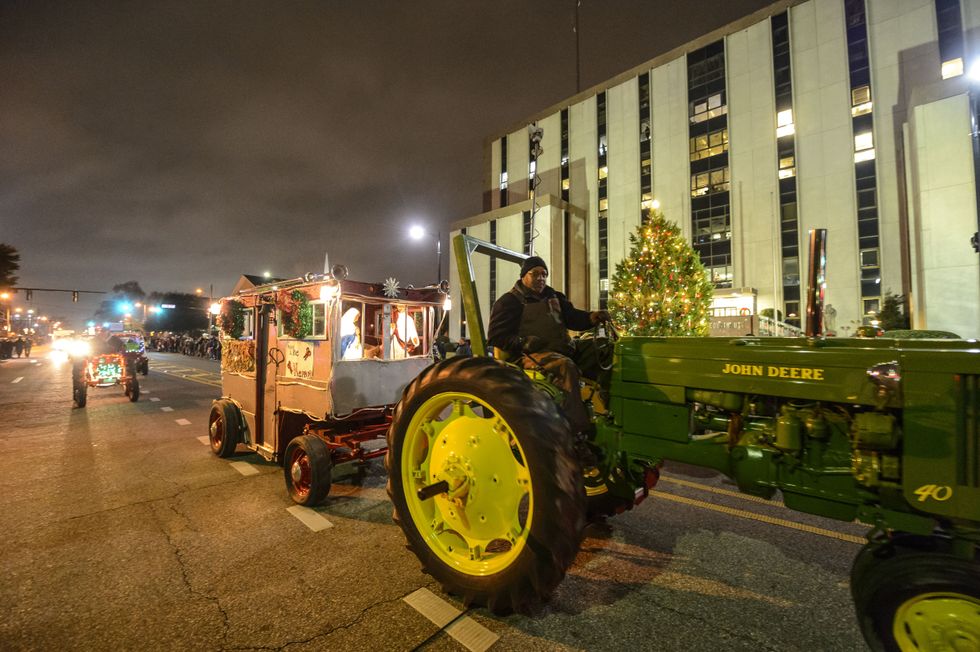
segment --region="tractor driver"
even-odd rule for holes
[[[595,380],[598,373],[598,361],[594,356],[590,358],[575,350],[567,330],[583,331],[610,318],[605,310],[589,312],[575,308],[565,295],[547,285],[548,271],[547,265],[541,257],[531,256],[521,265],[520,278],[511,289],[500,297],[493,305],[489,322],[487,339],[489,344],[520,360],[524,368],[544,370],[566,394],[563,407],[573,433],[583,432],[590,426],[589,418],[581,399],[580,374]]]

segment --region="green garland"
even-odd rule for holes
[[[245,306],[237,300],[230,299],[222,302],[221,310],[218,321],[220,328],[224,335],[233,339],[238,339],[243,335],[245,322]]]
[[[296,290],[278,296],[277,305],[281,314],[282,328],[285,335],[296,339],[303,339],[309,336],[312,332],[313,313],[309,297],[301,290]]]

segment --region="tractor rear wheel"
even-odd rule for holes
[[[909,537],[907,546],[901,538],[889,543],[872,543],[865,546],[854,562],[851,581],[858,621],[862,632],[870,648],[876,651],[891,651],[980,649],[980,564],[942,552],[945,542],[930,542],[928,537]]]
[[[126,390],[126,394],[131,402],[137,402],[140,395],[140,386],[138,380],[134,375],[131,380],[127,381]]]
[[[83,382],[81,382],[77,381],[73,381],[73,400],[78,408],[84,408],[87,402],[87,392],[88,386]]]
[[[551,399],[537,390],[524,374],[486,358],[460,356],[429,367],[407,387],[397,407],[388,434],[387,489],[394,506],[393,516],[425,570],[441,583],[445,591],[460,595],[466,604],[487,605],[495,614],[524,609],[532,600],[547,598],[563,577],[577,553],[585,520],[585,497],[581,472],[567,425]]]

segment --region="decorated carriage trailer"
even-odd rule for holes
[[[285,485],[292,499],[300,505],[318,505],[330,491],[332,469],[339,464],[363,462],[385,454],[384,439],[394,407],[405,386],[432,362],[432,343],[438,320],[442,319],[448,285],[404,289],[391,277],[384,284],[348,280],[345,267],[336,265],[331,274],[311,274],[292,280],[272,280],[243,275],[231,296],[221,299],[217,322],[222,338],[222,397],[213,402],[209,419],[210,449],[219,457],[232,457],[240,445],[284,466]]]

